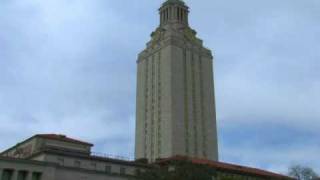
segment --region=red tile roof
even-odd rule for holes
[[[218,169],[228,171],[232,171],[236,172],[249,174],[261,176],[277,178],[278,179],[294,179],[294,178],[271,172],[255,168],[248,167],[232,164],[228,163],[220,162],[204,159],[195,158],[191,158],[183,156],[174,156],[174,157],[162,159],[156,163],[160,164],[165,164],[170,162],[171,161],[190,161],[195,164],[207,165],[216,169]]]
[[[38,134],[34,136],[37,137],[41,137],[43,138],[55,140],[68,142],[73,143],[86,145],[93,146],[93,144],[86,142],[71,138],[67,137],[66,135],[56,134]]]

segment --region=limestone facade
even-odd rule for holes
[[[49,134],[38,134],[27,139],[8,149],[1,153],[2,156],[10,157],[15,158],[27,158],[38,152],[42,151],[46,149],[67,149],[68,151],[72,151],[77,153],[89,155],[90,153],[91,148],[93,145],[89,143],[75,140],[67,137],[65,135]]]
[[[216,125],[215,105],[213,75],[213,57],[211,51],[204,47],[202,41],[196,37],[196,32],[188,26],[188,16],[189,11],[185,3],[179,0],[169,0],[164,3],[160,9],[160,25],[151,36],[151,41],[147,43],[147,48],[138,55],[137,87],[136,135],[135,156],[136,159],[145,158],[152,162],[159,158],[165,158],[177,155],[183,155],[191,157],[205,158],[212,160],[218,160],[217,134]]]
[[[121,173],[117,164],[112,162],[112,170],[110,171],[102,168],[96,169],[82,167],[72,166],[67,166],[56,163],[41,161],[27,160],[21,159],[0,157],[0,179],[5,180],[128,180],[134,177],[126,171],[125,174]]]
[[[144,179],[140,175],[150,171],[158,171],[166,174],[169,172],[174,173],[183,167],[188,171],[202,167],[209,171],[211,177],[218,180],[235,178],[253,180],[258,180],[293,179],[288,177],[270,172],[253,168],[203,159],[190,158],[179,156],[159,160],[154,163],[147,163],[144,161],[134,161],[98,156],[93,153],[89,150],[90,154],[84,153],[80,153],[73,147],[67,146],[63,147],[59,146],[59,148],[50,146],[35,152],[27,157],[16,156],[12,157],[10,154],[0,153],[0,179],[3,180],[135,180]],[[10,149],[22,147],[40,137],[48,137],[52,140],[59,141],[63,144],[67,142],[73,142],[75,146],[84,145],[83,142],[77,142],[65,136],[51,136],[36,135],[22,142]],[[195,172],[200,172],[196,170]]]
[[[149,166],[145,164],[138,163],[133,161],[117,159],[104,156],[98,156],[91,152],[92,144],[76,140],[63,135],[45,134],[40,135],[36,135],[0,153],[0,179],[3,180],[101,180],[126,180],[134,178],[138,172],[144,172]]]

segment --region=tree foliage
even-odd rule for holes
[[[299,180],[314,180],[319,178],[319,177],[315,171],[311,168],[310,167],[306,167],[299,165],[294,165],[289,168],[289,176],[291,176]]]
[[[168,166],[153,168],[145,172],[140,174],[138,179],[145,180],[212,180],[212,177],[215,176],[215,170],[206,166],[202,165],[195,165],[189,162],[178,162],[171,164]]]

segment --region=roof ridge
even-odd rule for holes
[[[37,134],[34,136],[45,138],[58,140],[62,140],[62,141],[64,140],[70,142],[84,144],[92,146],[94,145],[91,143],[80,140],[73,138],[66,136],[68,135],[60,134]]]

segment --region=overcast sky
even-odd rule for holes
[[[150,34],[158,25],[158,9],[162,1],[157,0],[0,0],[0,150],[3,150],[37,133],[58,133],[95,143],[94,151],[117,155],[133,157],[134,143],[136,76],[136,63],[137,55],[145,46]],[[291,164],[301,164],[313,167],[320,173],[320,23],[320,0],[187,0],[187,4],[191,7],[190,23],[208,48],[212,49],[215,57],[214,65],[220,157],[221,161],[236,163],[285,173]]]

